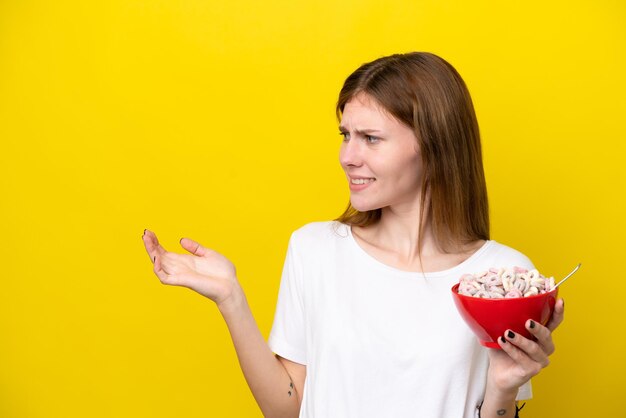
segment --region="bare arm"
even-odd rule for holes
[[[248,384],[257,402],[265,417],[298,417],[300,408],[302,391],[306,367],[275,356],[264,339],[254,319],[242,290],[235,293],[227,303],[222,303],[219,307],[229,329],[237,354],[241,368]]]
[[[154,265],[154,272],[164,284],[188,287],[214,301],[217,305],[228,327],[243,373],[255,399],[266,418],[296,418],[299,413],[302,390],[306,373],[306,367],[275,356],[264,339],[251,312],[244,293],[236,277],[235,269],[231,262],[219,253],[203,247],[195,241],[185,238],[181,239],[181,246],[192,254],[177,254],[166,251],[158,242],[156,235],[150,231],[145,231],[143,237],[144,245]]]

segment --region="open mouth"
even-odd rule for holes
[[[359,185],[366,184],[373,182],[377,179],[373,178],[361,178],[359,179],[352,179],[350,180],[351,184]]]

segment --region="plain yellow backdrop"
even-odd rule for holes
[[[626,7],[622,1],[378,1],[266,1],[138,0],[78,1],[8,0],[0,2],[0,363],[0,418],[143,417],[261,417],[241,373],[225,326],[212,302],[186,289],[163,287],[155,277],[140,238],[145,227],[155,231],[168,250],[181,251],[177,240],[187,235],[233,259],[262,332],[267,336],[271,326],[282,265],[290,232],[307,222],[332,219],[347,204],[347,188],[338,163],[339,138],[333,107],[344,78],[361,63],[395,52],[430,51],[443,56],[461,72],[473,96],[481,128],[491,208],[493,238],[525,252],[544,273],[559,277],[581,261],[584,268],[561,289],[566,302],[566,321],[555,334],[557,349],[550,366],[534,380],[534,399],[526,404],[525,417],[626,417],[623,401],[626,337],[623,324],[625,283],[620,265],[624,258],[626,67]]]

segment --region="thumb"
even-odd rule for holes
[[[197,242],[191,239],[187,238],[181,238],[180,243],[183,248],[189,252],[197,256],[205,256],[209,251]]]

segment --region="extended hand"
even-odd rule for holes
[[[188,238],[180,239],[181,246],[192,254],[179,254],[166,251],[159,243],[157,237],[152,231],[146,230],[142,238],[147,252],[154,265],[154,272],[163,284],[187,287],[209,298],[219,305],[229,298],[238,286],[235,267],[226,257],[212,250],[205,248],[198,243]]]

